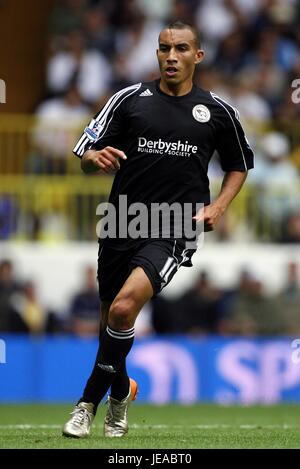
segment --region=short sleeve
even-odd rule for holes
[[[126,118],[123,111],[125,101],[138,90],[141,84],[137,84],[123,89],[111,97],[106,104],[93,118],[85,128],[81,136],[73,149],[73,153],[81,159],[86,150],[95,149],[100,150],[107,146],[113,146],[117,147],[121,137],[124,126],[124,121]]]
[[[254,167],[254,155],[246,136],[239,119],[238,113],[236,109],[229,105],[219,98],[214,96],[214,99],[218,102],[222,109],[222,114],[220,114],[220,124],[218,127],[218,131],[216,141],[216,149],[219,155],[221,166],[224,172],[233,171],[247,171]]]

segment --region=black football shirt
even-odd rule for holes
[[[119,195],[126,195],[128,205],[138,202],[150,208],[153,203],[189,203],[196,207],[196,203],[210,204],[209,182],[207,174],[209,162],[216,149],[218,153],[222,169],[226,172],[233,171],[247,171],[253,167],[253,154],[239,120],[237,110],[213,93],[205,91],[195,85],[187,95],[177,97],[168,95],[160,90],[159,79],[151,82],[137,84],[123,89],[113,95],[103,108],[91,121],[84,131],[73,151],[78,157],[82,157],[85,151],[92,149],[100,150],[109,145],[125,152],[128,160],[119,160],[121,168],[116,174],[108,201],[118,207]],[[126,248],[128,240],[113,240],[121,248]]]

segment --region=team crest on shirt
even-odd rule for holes
[[[193,107],[192,114],[193,116],[198,122],[205,123],[209,121],[211,117],[211,114],[209,110],[205,105],[199,104]]]

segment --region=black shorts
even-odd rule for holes
[[[161,291],[171,280],[180,266],[192,266],[191,259],[196,250],[194,249],[186,249],[184,241],[180,240],[160,239],[150,239],[143,241],[137,241],[136,247],[126,250],[117,250],[106,244],[99,243],[98,262],[98,271],[99,293],[101,301],[108,301],[112,302],[122,287],[134,267],[139,266],[143,269],[150,281],[155,295]]]

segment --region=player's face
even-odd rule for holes
[[[193,32],[189,29],[165,29],[160,33],[159,40],[159,47],[157,51],[157,55],[162,79],[168,86],[173,87],[181,85],[181,84],[192,80],[196,64],[201,62],[205,53],[197,47]]]

